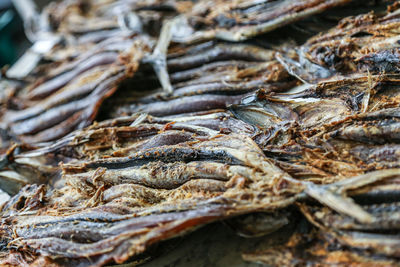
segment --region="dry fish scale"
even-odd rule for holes
[[[93,46],[88,45],[85,47],[80,46],[74,47],[67,46],[53,49],[51,53],[52,55],[65,53],[65,50],[72,49],[70,48],[79,50],[79,54],[75,55],[69,55],[65,58],[51,58],[51,56],[47,59],[52,61],[61,62],[61,64],[54,69],[50,69],[48,76],[53,77],[74,68],[75,67],[94,55],[106,52],[118,52],[128,50],[132,43],[132,35],[120,33],[120,35],[113,38],[109,38],[101,42],[91,45]],[[67,59],[69,58],[73,58],[73,61]],[[63,63],[64,59],[67,62]]]
[[[210,198],[222,194],[225,189],[225,182],[211,179],[198,179],[194,180],[191,180],[172,190],[158,190],[135,184],[121,184],[113,186],[103,192],[103,201],[107,203],[111,203],[114,201],[119,201],[120,197],[131,198],[135,200],[137,206],[145,206],[146,203],[149,206],[161,201],[166,200],[170,201],[182,198]]]
[[[264,79],[260,79],[243,83],[232,83],[229,81],[225,81],[214,83],[208,83],[185,87],[176,89],[169,98],[165,100],[157,100],[158,95],[146,97],[139,100],[139,104],[123,105],[117,108],[116,113],[111,113],[111,117],[115,117],[122,114],[131,114],[135,112],[143,112],[158,116],[167,116],[181,113],[196,112],[224,108],[230,104],[238,103],[240,99],[247,95],[246,92],[251,92],[262,86],[262,87],[271,88],[271,90],[281,90],[290,86],[294,82],[271,83]],[[186,105],[186,103],[192,103],[192,107]],[[158,102],[148,103],[154,101],[154,99]]]
[[[111,74],[107,73],[102,73],[107,68],[103,67],[98,67],[90,71],[89,75],[84,74],[76,79],[77,80],[72,83],[56,93],[41,101],[41,105],[34,105],[26,108],[22,110],[15,111],[11,111],[7,112],[7,121],[11,122],[11,121],[15,122],[30,118],[38,114],[42,113],[46,110],[66,102],[81,95],[85,95],[91,92],[97,85],[99,81],[91,82],[89,81],[99,79],[103,81]]]
[[[224,70],[223,67],[229,67],[223,72],[228,72],[236,68],[243,69],[250,65],[250,66],[255,65],[259,65],[256,63],[243,61],[231,60],[229,61],[224,61],[212,63],[196,68],[178,72],[172,73],[170,75],[171,82],[176,83],[181,82],[179,83],[187,82],[185,81],[191,82],[191,79],[197,78],[201,78],[204,73],[212,73],[220,69]]]
[[[177,89],[174,91],[174,95],[178,95],[183,94],[178,91],[182,91],[186,94],[197,91],[193,90],[188,90],[191,86],[195,88],[197,84],[197,86],[200,90],[203,89],[199,86],[203,83],[203,87],[207,86],[207,82],[210,87],[212,87],[220,82],[222,89],[226,89],[222,86],[225,82],[225,87],[232,87],[232,88],[241,86],[247,89],[246,83],[241,83],[242,80],[249,80],[254,77],[255,79],[259,79],[265,83],[260,83],[253,85],[253,87],[268,86],[267,81],[271,81],[272,82],[282,80],[281,76],[285,76],[285,71],[281,69],[275,62],[271,62],[273,63],[261,64],[256,65],[252,68],[244,69],[237,69],[237,65],[232,69],[222,69],[216,73],[209,73],[212,74],[201,78],[196,79],[192,78],[190,81],[186,82],[177,83],[176,86]],[[263,72],[267,73],[265,77]],[[186,86],[188,89],[184,89]],[[234,83],[241,82],[238,84]],[[251,86],[251,83],[248,84]],[[222,92],[225,90],[221,90]],[[228,89],[228,93],[230,93]]]
[[[398,251],[399,251],[398,247],[400,242],[396,234],[382,234],[366,232],[348,231],[332,229],[331,233],[338,242],[345,246],[349,246],[355,249],[362,249],[369,250],[373,252],[377,255],[384,255],[395,258],[399,256]],[[329,231],[328,229],[324,229],[325,231]]]
[[[137,245],[145,241],[148,245],[158,240],[158,235],[162,234],[166,236],[172,235],[181,224],[191,224],[194,222],[200,222],[204,223],[218,217],[221,213],[211,213],[209,209],[205,209],[196,212],[200,217],[202,213],[205,215],[207,214],[208,219],[202,219],[193,217],[192,212],[180,212],[187,218],[192,218],[193,222],[189,219],[177,219],[181,216],[173,218],[172,216],[173,222],[163,223],[164,229],[155,233],[150,232],[146,233],[142,233],[141,238],[135,238],[140,232],[131,231],[126,233],[124,237],[104,239],[105,242],[98,242],[86,245],[83,244],[78,247],[71,247],[71,242],[61,240],[54,238],[46,238],[26,240],[28,246],[32,248],[36,248],[44,255],[51,255],[56,253],[63,257],[74,258],[86,258],[90,256],[102,255],[100,259],[96,259],[96,264],[104,264],[109,261],[108,257],[112,257],[115,262],[122,262],[128,259],[129,255],[143,251],[143,246]],[[120,248],[113,253],[108,249],[102,247],[106,242],[111,244]],[[157,217],[151,216],[153,221],[151,225],[158,222]],[[135,248],[129,250],[127,248]],[[62,253],[57,253],[58,251]]]
[[[130,117],[125,117],[123,121],[122,118],[106,121],[93,125],[86,130],[76,132],[72,141],[70,137],[65,137],[66,141],[71,142],[71,146],[80,145],[91,141],[92,137],[94,142],[98,142],[100,140],[94,141],[98,138],[107,138],[104,140],[113,140],[114,138],[108,138],[108,134],[124,137],[120,142],[125,142],[129,141],[128,136],[136,137],[142,137],[155,134],[159,132],[160,134],[169,130],[180,130],[184,129],[192,134],[209,135],[215,135],[217,130],[228,125],[234,127],[237,123],[238,130],[245,134],[252,134],[254,129],[244,123],[233,118],[227,113],[220,112],[194,116],[166,117],[162,118],[153,117],[146,114],[145,120],[141,120],[139,124],[132,125],[141,114],[136,114]],[[197,126],[201,128],[195,128],[194,126]],[[189,128],[191,124],[193,128]],[[59,142],[63,142],[61,139]]]
[[[36,97],[36,94],[41,94],[45,93],[47,94],[53,91],[58,89],[59,86],[63,86],[71,78],[82,71],[84,71],[88,68],[92,68],[93,63],[95,65],[107,63],[103,62],[106,57],[107,51],[105,51],[104,55],[95,55],[99,53],[99,48],[103,47],[103,49],[114,49],[119,47],[112,46],[110,47],[111,42],[106,41],[101,44],[97,48],[91,49],[94,53],[94,58],[86,56],[87,60],[85,60],[85,55],[83,58],[79,58],[72,64],[68,64],[71,66],[66,66],[68,70],[68,68],[75,67],[71,72],[61,73],[61,77],[67,75],[66,80],[56,76],[56,78],[44,84],[45,85],[50,85],[41,89],[40,85],[34,90],[29,93],[34,93],[32,97]],[[48,129],[42,133],[35,136],[33,138],[29,136],[25,138],[25,141],[32,142],[37,142],[37,140],[45,141],[60,137],[68,131],[70,131],[75,127],[82,127],[86,124],[78,124],[72,125],[70,124],[77,120],[92,119],[96,113],[88,114],[87,111],[80,114],[79,109],[77,111],[76,109],[73,111],[71,109],[67,115],[71,115],[71,112],[78,112],[69,121],[61,124],[57,127],[53,129]],[[29,129],[23,131],[15,129],[19,134],[27,134],[31,132],[35,133],[39,129],[35,128]],[[96,56],[99,56],[100,63],[95,63],[86,62],[92,60],[96,61]],[[119,31],[118,35],[122,36],[127,35],[120,31]],[[89,66],[84,67],[77,63],[83,63]],[[46,118],[42,118],[46,121],[52,121],[52,119],[47,120]],[[44,128],[49,126],[43,125],[39,127]],[[53,136],[49,138],[44,136],[49,135]],[[53,73],[52,75],[57,75],[57,72]],[[32,122],[35,124],[35,118]],[[63,91],[68,91],[67,88]],[[53,121],[52,124],[57,123]],[[92,108],[96,108],[97,105]],[[29,114],[29,111],[25,112]],[[38,127],[37,125],[33,127]],[[65,66],[64,69],[65,72]]]
[[[247,82],[240,82],[230,81],[228,76],[226,80],[221,80],[219,77],[219,81],[215,82],[204,83],[186,86],[185,87],[177,88],[169,97],[171,101],[174,99],[187,96],[188,97],[192,96],[207,95],[225,95],[227,96],[242,95],[246,93],[253,92],[262,86],[268,90],[282,90],[294,84],[292,81],[279,83],[268,82],[268,78],[255,79],[251,81]],[[160,99],[160,95],[154,95],[146,97],[140,99],[140,104],[145,104],[150,103],[156,101]]]

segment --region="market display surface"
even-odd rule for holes
[[[21,81],[4,76],[0,82],[1,132],[0,188],[12,197],[0,208],[0,265],[63,266],[103,266],[108,264],[139,263],[141,255],[154,245],[190,232],[210,223],[223,220],[243,236],[268,238],[270,233],[284,231],[289,223],[295,225],[288,241],[267,249],[243,252],[243,260],[278,266],[400,266],[400,3],[394,1],[306,0],[299,1],[243,0],[234,1],[124,0],[66,0],[50,4],[42,14],[61,41],[47,53],[33,71]]]

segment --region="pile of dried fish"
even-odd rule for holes
[[[211,222],[227,219],[246,236],[258,236],[277,231],[290,222],[297,225],[291,239],[279,247],[243,254],[244,259],[278,266],[327,265],[388,266],[397,264],[400,259],[400,211],[399,110],[400,98],[399,47],[400,5],[395,3],[382,13],[380,8],[387,2],[361,3],[354,1],[206,1],[73,0],[50,5],[43,14],[64,41],[53,48],[35,70],[21,81],[3,80],[1,84],[1,135],[0,188],[13,197],[1,206],[0,241],[0,264],[8,265],[100,266],[134,261],[153,244],[181,235]],[[310,38],[304,43],[292,36],[288,27],[305,24],[320,29],[317,12],[338,21],[342,17],[337,6],[362,5],[371,13],[361,14],[355,9],[335,27]],[[275,37],[277,27],[281,33],[274,41],[267,40]]]

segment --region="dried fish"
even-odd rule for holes
[[[285,65],[289,72],[302,80],[313,83],[319,80],[328,78],[338,74],[346,74],[369,71],[373,73],[398,73],[398,66],[397,53],[399,47],[398,40],[398,35],[396,31],[398,27],[398,14],[395,10],[384,15],[379,15],[372,13],[345,18],[334,28],[323,34],[318,35],[308,40],[305,44],[298,48],[285,54],[279,56],[280,61]]]
[[[271,42],[263,34],[286,25],[313,25],[307,36],[327,29],[312,15],[352,2],[347,0],[314,1],[159,1],[113,0],[67,1],[49,5],[45,13],[53,30],[65,40],[52,49],[31,75],[20,83],[1,81],[6,89],[1,99],[1,132],[0,187],[12,197],[0,207],[0,265],[99,266],[124,263],[134,259],[154,244],[186,233],[211,222],[223,220],[244,237],[259,237],[284,229],[289,222],[295,226],[291,239],[281,246],[244,255],[244,259],[275,265],[320,265],[396,266],[400,256],[398,231],[400,227],[400,161],[400,131],[398,53],[398,4],[391,5],[385,15],[380,12],[359,15],[359,10],[347,10],[334,16],[333,23],[345,13],[358,15],[343,19],[332,29],[314,36],[303,44],[288,41],[291,37],[286,28]],[[296,22],[307,17],[308,21]]]
[[[351,1],[345,0],[315,1],[308,0],[292,2],[294,1],[237,1],[233,2],[224,0],[218,1],[200,1],[193,6],[192,10],[179,19],[180,24],[175,31],[173,40],[180,42],[190,43],[213,39],[215,38],[230,41],[242,41],[250,38],[276,29],[283,26],[339,5],[343,5]]]
[[[114,52],[101,50],[97,52],[96,50],[88,55],[84,55],[73,62],[52,71],[46,81],[40,84],[33,85],[26,95],[23,90],[17,97],[15,101],[24,103],[24,108],[20,110],[8,110],[3,116],[4,128],[10,131],[11,135],[17,136],[19,140],[31,143],[50,141],[61,137],[76,129],[82,128],[90,124],[95,117],[100,104],[116,90],[121,81],[131,77],[138,67],[141,59],[149,44],[145,39],[138,38],[130,41],[130,46],[126,49]]]
[[[177,122],[166,128],[167,133],[160,133],[144,142],[139,138],[138,143],[117,150],[111,149],[112,156],[89,159],[74,160],[62,165],[62,176],[54,185],[54,189],[41,187],[36,189],[28,186],[10,200],[3,210],[8,222],[2,224],[2,240],[11,248],[29,247],[29,252],[40,253],[43,257],[57,254],[56,263],[63,265],[79,260],[81,264],[102,265],[110,261],[121,262],[141,252],[152,243],[186,232],[199,225],[223,218],[258,210],[267,210],[279,206],[285,207],[295,200],[295,195],[277,195],[267,188],[273,186],[275,180],[287,175],[270,163],[252,140],[244,135],[233,134],[226,135],[207,128]],[[135,135],[143,136],[147,131],[145,123],[133,127],[123,126],[107,131],[123,134],[122,142],[127,142],[129,134],[127,130],[139,131]],[[105,143],[101,145],[90,138],[80,145],[88,144],[95,147],[85,147],[89,151],[104,151]],[[29,204],[22,199],[31,199],[42,190],[46,190],[46,198],[38,202]],[[93,138],[101,132],[107,129],[100,128],[92,133]],[[173,129],[174,127],[187,129],[184,133]],[[12,238],[14,232],[19,236],[18,242]],[[194,133],[186,134],[192,126]],[[54,245],[60,248],[58,253],[54,249]],[[11,263],[7,258],[2,263]],[[258,162],[257,167],[251,162]]]
[[[170,47],[169,55],[166,62],[168,71],[163,77],[169,77],[174,90],[166,94],[164,90],[160,90],[158,83],[149,81],[149,79],[157,80],[146,73],[138,74],[136,79],[130,84],[135,84],[133,92],[137,92],[141,88],[139,84],[145,84],[146,95],[133,95],[127,99],[126,90],[122,94],[122,98],[117,95],[104,104],[112,110],[107,117],[117,117],[123,115],[130,115],[136,112],[143,112],[158,116],[165,116],[175,114],[204,111],[222,108],[226,108],[228,105],[238,103],[243,96],[262,87],[274,91],[279,91],[290,87],[298,82],[289,77],[286,71],[274,58],[274,51],[253,45],[244,44],[216,43],[211,48],[209,42],[190,46],[177,45]]]
[[[165,117],[161,119],[147,115],[136,126],[131,123],[137,120],[137,115],[125,119],[122,124],[117,120],[106,121],[100,124],[91,127],[84,131],[79,131],[69,135],[49,145],[34,149],[26,149],[21,151],[13,150],[9,152],[10,155],[5,158],[3,169],[8,168],[0,173],[3,189],[14,194],[21,186],[31,183],[43,182],[57,179],[60,174],[58,167],[60,162],[67,163],[75,159],[100,159],[104,157],[116,156],[118,157],[129,156],[133,153],[168,145],[175,145],[180,143],[197,141],[196,137],[203,138],[214,135],[220,132],[228,133],[232,131],[249,136],[256,134],[257,130],[251,126],[233,118],[227,113],[219,112],[205,115],[181,117]],[[14,181],[18,179],[19,183],[9,181]]]
[[[286,244],[279,248],[262,251],[256,253],[244,255],[245,260],[256,261],[268,264],[277,265],[309,264],[313,266],[320,265],[323,261],[323,266],[337,265],[378,266],[397,266],[399,254],[399,241],[397,233],[399,225],[399,210],[398,196],[399,192],[397,184],[399,171],[382,171],[369,174],[356,178],[352,178],[328,186],[340,191],[347,187],[351,192],[352,197],[364,203],[363,209],[373,216],[373,220],[368,223],[363,223],[348,216],[334,212],[328,208],[301,204],[300,208],[307,219],[319,229],[313,228],[304,233],[296,232]],[[392,200],[387,198],[383,200],[378,195],[384,196],[389,190],[393,190],[396,195]]]

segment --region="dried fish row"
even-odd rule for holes
[[[398,73],[399,66],[398,61],[399,36],[397,31],[399,24],[398,20],[399,16],[396,4],[395,3],[388,13],[381,15],[371,13],[346,18],[340,21],[337,27],[330,30],[323,34],[320,34],[310,39],[303,45],[278,57],[281,62],[288,70],[292,74],[304,81],[314,83],[319,80],[329,78],[337,74],[346,74],[369,71],[374,74],[383,72],[388,73]]]
[[[58,32],[67,42],[59,45],[52,50],[46,58],[52,62],[39,65],[33,75],[26,79],[27,85],[17,92],[11,100],[13,105],[4,112],[3,116],[2,127],[10,137],[19,142],[25,142],[32,143],[45,142],[59,138],[71,132],[75,129],[80,129],[90,124],[96,116],[102,102],[108,97],[113,94],[122,83],[133,76],[143,59],[149,55],[154,46],[154,40],[145,33],[138,35],[138,30],[125,28],[118,24],[113,30],[113,35],[104,34],[101,38],[89,39],[84,43],[69,40],[69,33],[62,30]],[[49,8],[70,14],[69,18],[73,21],[84,13],[84,5],[79,1],[71,1],[53,5]],[[105,9],[111,3],[93,3],[92,9],[101,8]],[[147,9],[155,3],[141,3],[138,8]],[[94,29],[89,30],[89,34],[97,34]],[[63,28],[67,22],[61,23],[57,25]],[[94,23],[100,27],[106,27],[101,23]],[[49,13],[56,16],[58,11]],[[156,3],[153,10],[158,11]],[[89,10],[88,17],[95,15],[96,11],[91,16]],[[91,25],[91,23],[84,23],[84,25]],[[104,21],[109,21],[107,16]],[[117,18],[115,13],[112,17]],[[9,140],[4,140],[5,144]]]
[[[199,1],[192,7],[191,12],[186,12],[180,19],[180,28],[174,35],[173,40],[184,43],[191,43],[214,39],[218,39],[237,42],[246,40],[250,38],[276,29],[291,23],[324,11],[333,7],[346,4],[352,1],[347,0],[313,1],[308,0],[300,1],[250,1],[246,0],[240,1],[231,1],[222,0],[218,1]]]
[[[79,129],[88,125],[93,121],[102,102],[115,91],[120,83],[134,74],[140,63],[141,59],[151,47],[152,42],[146,38],[137,37],[126,41],[123,45],[112,47],[101,47],[68,63],[49,73],[45,80],[35,84],[28,88],[19,92],[12,101],[19,104],[20,110],[7,110],[3,115],[3,128],[9,131],[11,135],[24,142],[33,143],[49,141],[62,137],[75,129]]]
[[[263,130],[266,133],[255,140],[268,155],[276,160],[278,165],[296,177],[309,178],[323,180],[330,176],[350,176],[377,169],[396,168],[398,163],[394,156],[386,157],[391,154],[395,155],[398,141],[397,132],[398,117],[397,113],[398,99],[398,79],[396,75],[370,75],[366,74],[356,77],[337,78],[315,85],[303,85],[285,92],[272,94],[262,90],[253,95],[243,99],[241,105],[234,105],[230,108],[237,118]]]
[[[399,172],[395,173],[391,170],[383,170],[347,180],[337,183],[337,187],[345,186],[353,199],[363,205],[364,209],[374,217],[369,223],[363,223],[348,216],[338,214],[328,208],[301,204],[300,209],[306,217],[315,227],[310,226],[308,230],[303,229],[302,233],[295,233],[284,246],[277,248],[244,255],[245,260],[260,262],[273,265],[283,265],[288,266],[300,264],[306,264],[312,266],[348,265],[363,266],[398,266],[399,250],[400,241],[398,236],[399,220],[399,190],[398,186]],[[361,184],[352,184],[352,179],[358,179]]]
[[[57,179],[60,174],[58,167],[60,162],[65,163],[76,160],[91,160],[114,156],[119,157],[125,156],[148,149],[160,146],[177,144],[181,142],[196,141],[195,136],[208,136],[222,131],[226,133],[232,131],[250,136],[258,133],[252,126],[232,118],[228,113],[218,112],[205,115],[158,119],[145,114],[137,115],[123,119],[107,121],[92,126],[87,130],[75,132],[48,145],[35,149],[31,147],[16,147],[8,152],[7,156],[3,159],[0,183],[3,189],[10,194],[15,194],[23,186],[30,183],[42,183]]]
[[[125,32],[117,29],[114,35],[94,47],[90,46],[89,51],[75,59],[73,63],[63,64],[55,70],[50,70],[50,77],[56,77],[41,85],[33,84],[33,89],[27,95],[29,100],[33,100],[45,97],[64,86],[71,80],[75,79],[78,85],[84,83],[82,92],[86,92],[91,86],[84,75],[77,79],[77,75],[95,66],[106,64],[115,60],[116,54],[105,52],[122,49],[126,49],[130,44]],[[237,103],[241,96],[220,96],[210,102],[210,91],[223,91],[238,88],[238,93],[242,91],[245,93],[261,86],[270,86],[267,81],[275,81],[286,74],[277,62],[272,62],[253,67],[255,71],[262,72],[264,67],[268,74],[267,78],[247,83],[239,83],[234,86],[226,85],[237,78],[220,80],[216,74],[214,84],[190,84],[181,83],[177,84],[178,89],[175,93],[175,97],[201,92],[202,88],[211,86],[209,93],[202,97],[189,96],[180,100],[161,101],[159,111],[155,110],[153,115],[162,115],[165,110],[167,115],[181,112],[185,112],[185,108],[169,108],[170,106],[181,107],[183,102],[196,102],[199,108],[192,111],[198,111],[216,108],[223,108],[232,103]],[[46,99],[45,103],[26,103],[16,100],[17,104],[25,110],[8,113],[4,116],[10,119],[5,127],[11,127],[10,135],[23,136],[26,142],[48,141],[66,134],[76,127],[80,128],[88,123],[72,126],[68,122],[61,125],[56,125],[56,131],[50,128],[59,122],[54,121],[54,113],[45,115],[42,110],[51,108],[55,99],[51,99],[49,104]],[[196,64],[201,64],[205,58],[210,57],[210,60],[220,60],[231,56],[248,60],[255,56],[260,60],[266,60],[265,56],[270,58],[274,51],[266,52],[264,56],[254,48],[242,45],[233,46],[221,44],[203,54],[203,58],[189,57],[180,59],[174,58],[168,61],[168,68],[174,69],[184,66],[186,61]],[[89,7],[73,1],[59,6],[55,5],[50,8],[73,14],[72,21],[75,15],[88,13],[93,15],[86,15],[97,17],[101,15],[99,10],[106,10],[107,5],[124,5],[128,3],[92,3]],[[190,5],[186,2],[178,3],[139,3],[134,1],[128,5],[132,5],[139,10],[146,10],[151,9],[158,10],[173,9],[185,11],[177,6]],[[94,112],[88,114],[76,115],[77,111],[88,104],[83,101],[79,103],[71,103],[67,106],[55,110],[65,115],[60,119],[75,113],[77,120],[92,121]],[[122,107],[122,112],[115,112],[119,115],[139,111],[149,112],[156,104],[146,105],[142,107]],[[76,97],[71,91],[76,91],[77,89],[70,90],[67,86],[65,89],[67,97]],[[273,84],[272,87],[285,87],[289,84],[284,84]],[[240,71],[239,76],[251,72],[250,70]],[[32,117],[26,121],[21,118],[25,116]],[[38,118],[34,113],[43,113]],[[104,54],[92,55],[100,52],[104,50]],[[89,11],[82,10],[82,8],[89,8]],[[250,77],[239,77],[243,80]],[[82,86],[70,85],[77,88]],[[57,14],[56,10],[50,14]],[[98,73],[104,71],[99,68]],[[60,21],[56,24],[63,25]],[[226,68],[225,73],[230,70]],[[21,95],[27,94],[23,91]],[[80,27],[72,27],[76,29]],[[224,75],[223,71],[220,75]]]
[[[14,195],[1,209],[0,236],[0,264],[19,265],[98,266],[132,260],[155,243],[181,235],[208,223],[254,212],[264,212],[269,225],[245,228],[250,234],[267,233],[278,230],[287,223],[296,205],[314,227],[307,240],[312,250],[299,251],[305,243],[296,235],[279,253],[291,256],[286,260],[269,251],[245,257],[249,260],[260,260],[268,263],[292,265],[296,263],[315,264],[324,259],[336,264],[354,262],[383,264],[395,264],[399,257],[398,225],[399,169],[397,157],[398,129],[398,78],[396,72],[380,73],[379,60],[371,61],[370,73],[360,66],[356,73],[343,69],[333,71],[319,62],[300,64],[302,74],[298,74],[290,65],[297,64],[285,49],[267,49],[253,43],[236,43],[242,40],[348,1],[302,1],[287,5],[288,1],[218,1],[216,5],[209,1],[198,1],[194,4],[184,1],[92,1],[92,5],[85,6],[79,1],[63,2],[69,7],[53,6],[61,15],[52,22],[59,25],[59,31],[86,38],[88,44],[73,46],[73,60],[54,69],[43,67],[47,81],[17,92],[15,100],[22,110],[5,113],[3,120],[22,143],[11,147],[1,161],[0,186]],[[164,22],[155,46],[149,29],[127,36],[125,31],[118,29],[114,13],[122,6],[137,14],[143,22],[154,10],[158,19],[183,13],[178,19]],[[116,108],[105,112],[109,120],[92,123],[102,101],[117,89],[120,93],[107,101]],[[380,24],[396,25],[396,11],[384,17],[374,17],[368,27],[380,29]],[[61,63],[69,53],[67,49],[58,54]],[[363,43],[362,35],[353,36],[359,44]],[[332,250],[327,243],[333,240],[336,247]],[[178,40],[176,35],[183,32],[185,38]],[[75,21],[85,27],[71,27]],[[250,24],[262,21],[260,28]],[[192,26],[198,31],[185,33]],[[189,15],[195,15],[191,21],[185,21]],[[170,43],[171,38],[184,43]],[[87,26],[81,23],[89,18]],[[386,34],[382,42],[388,43]],[[231,43],[215,39],[235,41]]]
[[[133,94],[132,97],[127,97],[127,90],[121,91],[120,97],[114,97],[105,105],[114,106],[114,110],[109,116],[114,117],[132,114],[136,112],[143,112],[157,116],[164,116],[183,113],[197,112],[225,108],[231,104],[239,102],[242,97],[262,87],[272,91],[280,91],[292,86],[298,82],[289,77],[285,69],[274,59],[275,51],[257,46],[246,44],[238,44],[215,42],[207,42],[191,46],[183,46],[179,45],[171,46],[166,61],[169,78],[173,91],[168,94],[158,88],[157,82],[150,82],[156,80],[155,75],[138,74],[136,80],[131,83],[135,86],[128,91],[134,92],[140,91],[141,86],[149,92],[143,96]],[[148,88],[151,84],[155,84],[153,88]]]
[[[122,262],[141,252],[152,243],[183,233],[203,224],[219,219],[256,210],[266,210],[291,204],[297,196],[289,191],[287,195],[275,194],[270,188],[278,181],[288,176],[268,161],[255,143],[247,136],[234,133],[227,135],[205,127],[176,122],[151,138],[137,142],[148,149],[131,146],[129,150],[123,148],[124,154],[112,153],[112,156],[89,159],[76,159],[61,166],[63,173],[61,178],[55,183],[53,188],[27,186],[11,199],[3,209],[2,240],[11,248],[19,248],[17,253],[38,253],[50,261],[46,256],[56,256],[56,264],[70,264],[76,259],[82,264],[101,265],[111,261]],[[128,136],[127,130],[136,130],[136,135],[141,136],[148,134],[146,123],[141,123],[136,126],[125,126],[115,127],[115,133],[121,132]],[[103,151],[103,146],[96,140],[86,141],[89,151]],[[92,138],[101,137],[108,137],[111,143],[115,140],[103,132],[108,129],[100,127],[92,132]],[[32,195],[42,195],[46,197],[34,203],[24,201],[35,199]],[[3,264],[12,262],[14,255],[4,260]],[[128,138],[122,138],[120,142],[130,143]],[[19,236],[18,242],[13,238],[13,232]],[[59,254],[55,255],[54,245],[58,247]],[[231,118],[231,123],[242,123]],[[174,130],[184,127],[185,132]],[[84,146],[85,142],[75,148],[80,152],[79,146]],[[294,192],[298,186],[292,185]],[[24,252],[22,247],[29,249]],[[192,134],[190,128],[195,130]]]
[[[272,134],[263,146],[266,153],[277,165],[296,178],[318,184],[326,184],[322,193],[311,184],[304,190],[311,196],[324,195],[319,201],[322,206],[311,203],[297,203],[308,221],[316,227],[307,232],[303,229],[296,232],[286,244],[279,248],[243,255],[246,260],[262,262],[267,264],[290,266],[294,265],[327,266],[335,265],[378,266],[397,266],[399,257],[398,220],[399,200],[397,146],[399,141],[397,132],[398,116],[398,79],[396,71],[374,73],[379,67],[380,62],[372,62],[368,72],[360,66],[356,73],[337,70],[342,72],[322,81],[317,81],[322,77],[310,76],[320,65],[315,65],[310,68],[303,66],[299,69],[307,75],[301,76],[288,70],[302,80],[316,82],[316,85],[305,84],[289,91],[273,95],[261,91],[257,94],[243,100],[242,104],[231,108],[235,116]],[[346,194],[352,196],[345,201],[361,206],[346,209],[334,208]],[[349,59],[343,59],[342,63],[351,62]],[[372,24],[371,28],[381,26]],[[341,39],[336,42],[346,43]],[[357,53],[349,53],[350,57]],[[308,80],[303,77],[313,77]],[[319,44],[315,44],[316,50]]]
[[[63,150],[63,146],[75,148],[80,156],[61,166],[63,173],[61,179],[54,182],[54,187],[45,193],[45,187],[27,187],[8,202],[3,211],[3,241],[20,252],[28,245],[26,253],[39,253],[43,256],[57,256],[56,264],[71,264],[76,258],[83,264],[89,264],[83,258],[90,258],[90,264],[102,264],[111,261],[122,262],[142,251],[153,242],[171,237],[162,230],[173,226],[173,235],[179,234],[199,225],[215,220],[254,211],[273,211],[284,208],[305,197],[304,193],[339,212],[349,215],[344,209],[352,207],[352,216],[362,221],[369,221],[371,216],[353,203],[338,195],[329,188],[354,188],[359,183],[365,184],[364,179],[357,178],[355,183],[347,180],[326,188],[295,180],[271,163],[248,136],[235,134],[224,134],[199,125],[205,123],[211,125],[223,123],[220,119],[221,113],[196,117],[178,117],[171,120],[183,121],[172,124],[165,119],[135,117],[106,122],[94,126],[89,132],[78,134],[74,140],[37,151],[28,152],[18,158],[48,156],[48,151]],[[129,130],[139,137],[148,135],[148,126],[157,126],[147,124],[146,120],[165,122],[165,132],[173,133],[183,128],[186,132],[177,132],[172,141],[166,142],[171,136],[157,130],[156,138],[139,139],[139,145],[130,145]],[[46,195],[39,202],[31,203],[31,190],[33,195]],[[125,142],[131,149],[117,149]],[[337,201],[327,202],[325,198],[330,195]],[[13,253],[4,263],[9,263],[15,258]],[[119,139],[112,136],[123,132],[123,138]],[[11,241],[15,232],[19,237],[18,241]],[[244,123],[231,118],[231,123],[240,124]],[[121,228],[134,230],[133,237],[128,230],[117,230]],[[102,219],[96,219],[94,214],[102,214]],[[371,173],[370,183],[377,181]],[[54,251],[54,246],[61,246],[59,252]],[[81,228],[75,221],[84,221]],[[133,122],[134,126],[119,126]],[[399,170],[393,170],[389,175],[397,174]],[[141,220],[151,220],[151,226]],[[112,124],[113,131],[104,127]],[[92,222],[91,227],[85,225],[88,220]],[[76,238],[71,233],[75,231],[79,232]],[[88,153],[78,147],[87,147]],[[38,260],[51,260],[40,256]],[[106,138],[102,143],[96,138]],[[108,247],[109,252],[104,252],[104,246]],[[255,129],[249,127],[249,135]],[[99,153],[105,153],[103,157],[98,157]],[[92,223],[100,220],[101,225]],[[210,124],[210,119],[218,121]],[[188,133],[192,135],[190,139],[186,137]],[[117,215],[124,218],[113,219]],[[138,226],[132,229],[131,223]],[[32,205],[38,208],[36,212]],[[108,152],[107,147],[113,148]]]
[[[46,8],[43,13],[48,17],[49,23],[54,31],[65,36],[67,41],[74,44],[82,44],[95,43],[112,37],[118,35],[120,30],[127,32],[141,33],[145,32],[154,36],[158,36],[163,20],[173,17],[189,9],[192,5],[192,1],[179,1],[161,0],[157,1],[117,0],[111,1],[64,1],[57,3],[53,3]]]

